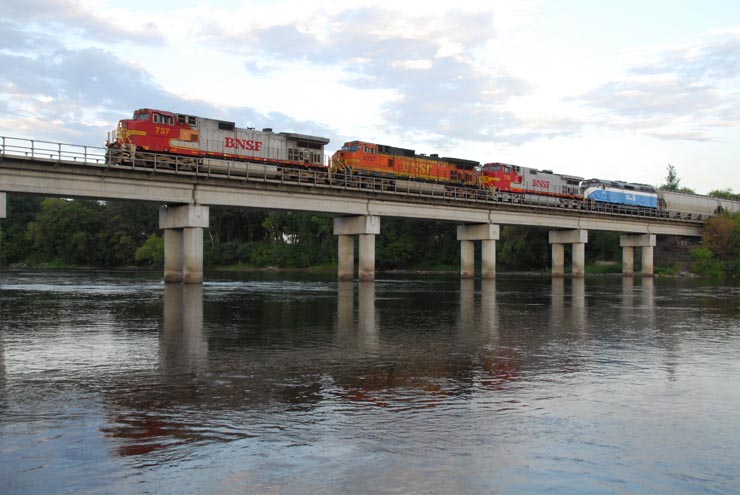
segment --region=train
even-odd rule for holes
[[[275,178],[303,170],[325,173],[328,181],[331,177],[366,176],[392,180],[397,191],[443,193],[450,188],[481,190],[513,195],[547,205],[556,205],[566,201],[625,206],[650,210],[690,212],[705,215],[712,215],[723,211],[740,213],[740,202],[711,197],[661,190],[649,185],[616,180],[591,179],[528,167],[497,162],[482,163],[475,160],[419,154],[415,150],[358,140],[346,142],[327,160],[325,148],[330,142],[330,138],[290,132],[275,132],[270,128],[240,128],[233,122],[147,108],[135,110],[132,118],[119,121],[117,128],[110,133],[106,144],[110,163],[117,166],[138,162],[168,165],[168,159],[182,166],[203,166],[213,171],[231,174]]]

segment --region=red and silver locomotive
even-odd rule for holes
[[[260,131],[253,128],[239,128],[232,122],[150,109],[139,109],[134,112],[132,119],[120,121],[117,129],[111,133],[107,144],[114,162],[130,161],[138,153],[164,153],[174,155],[280,165],[295,167],[315,167],[325,168],[324,146],[330,142],[329,138],[286,132],[274,133],[269,127]]]

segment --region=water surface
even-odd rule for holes
[[[0,272],[0,476],[4,494],[265,493],[604,493],[740,493],[740,289],[686,281],[621,278],[558,279],[502,276],[496,281],[461,281],[453,277],[387,278],[371,283],[337,283],[333,278],[279,274],[231,275],[208,274],[205,286],[164,286],[157,274]]]

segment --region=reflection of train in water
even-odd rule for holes
[[[114,165],[141,163],[165,167],[207,168],[208,173],[227,173],[231,175],[290,178],[299,176],[301,169],[323,174],[324,181],[355,176],[379,177],[392,182],[397,191],[444,193],[455,187],[489,191],[516,196],[547,205],[559,204],[566,200],[584,201],[594,204],[610,204],[711,215],[719,211],[740,211],[740,203],[711,197],[657,190],[652,186],[620,181],[590,179],[504,163],[481,163],[473,160],[418,154],[413,150],[361,141],[346,142],[331,158],[329,168],[325,164],[325,146],[330,140],[324,137],[285,132],[276,133],[269,129],[239,128],[231,122],[151,109],[135,110],[132,119],[121,120],[108,140],[109,162]]]

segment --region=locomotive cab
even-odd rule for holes
[[[132,119],[121,120],[108,142],[108,147],[121,148],[130,148],[155,152],[169,152],[173,148],[178,148],[178,152],[187,154],[187,150],[197,150],[199,141],[199,134],[197,130],[197,119],[191,116],[174,114],[170,112],[144,108],[135,111]]]
[[[349,171],[364,163],[373,162],[378,153],[378,145],[359,141],[351,141],[344,144],[341,149],[334,153],[332,160],[332,168],[334,172]]]
[[[519,166],[502,163],[487,163],[480,169],[480,181],[485,187],[505,191],[521,191],[523,178],[519,171]]]

